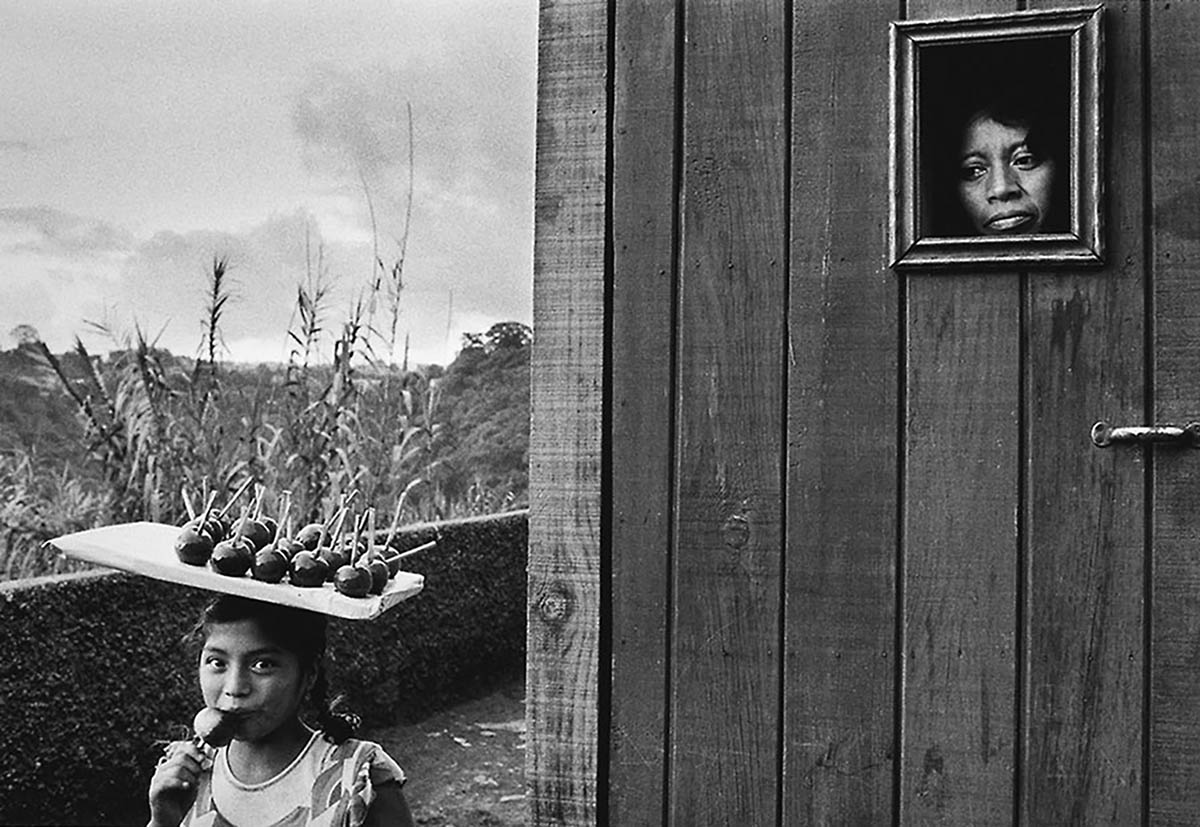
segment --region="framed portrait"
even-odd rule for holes
[[[900,269],[975,266],[1075,266],[1103,264],[1103,194],[1100,109],[1103,55],[1102,6],[945,19],[895,22],[891,25],[892,106],[891,121],[891,266]]]

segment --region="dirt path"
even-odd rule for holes
[[[370,730],[363,737],[379,742],[403,766],[410,779],[405,788],[417,824],[426,827],[519,827],[525,823],[524,766],[525,731],[524,678],[515,676],[503,682],[485,696],[456,705],[415,724]]]

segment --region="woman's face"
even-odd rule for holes
[[[200,656],[199,677],[203,697],[207,706],[236,713],[238,722],[235,737],[241,740],[254,741],[266,738],[295,717],[311,680],[296,654],[279,647],[265,636],[255,621],[248,619],[234,622],[211,624]]]
[[[966,129],[960,155],[959,195],[964,208],[975,229],[982,234],[1026,234],[1039,232],[1049,212],[1054,174],[1054,162],[1035,154],[1026,143],[1028,131],[1025,127],[1005,125],[985,116],[973,120]]]

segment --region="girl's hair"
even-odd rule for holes
[[[213,625],[251,620],[257,624],[264,635],[276,645],[296,655],[303,671],[313,670],[314,679],[308,695],[309,704],[316,710],[316,726],[331,743],[339,744],[351,737],[360,725],[359,717],[345,710],[343,695],[328,700],[328,685],[324,663],[327,623],[325,616],[312,612],[232,595],[221,595],[205,606],[190,637],[193,641],[203,643]]]

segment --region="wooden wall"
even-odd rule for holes
[[[1200,198],[1200,179],[1193,169],[1200,145],[1200,64],[1197,56],[1200,13],[1199,4],[1157,0],[1147,9],[1144,112],[1149,125],[1145,151],[1147,228],[1144,254],[1150,273],[1151,326],[1153,395],[1147,414],[1148,421],[1200,421]],[[1200,816],[1200,785],[1196,785],[1194,768],[1200,765],[1200,624],[1200,546],[1197,529],[1197,493],[1200,489],[1200,464],[1190,452],[1158,452],[1150,470],[1153,482],[1152,552],[1146,560],[1151,571],[1148,607],[1150,649],[1146,687],[1149,710],[1147,786],[1153,824],[1194,825]]]
[[[1107,263],[1102,269],[896,275],[888,266],[888,21],[1054,5],[1040,0],[675,0],[544,0],[541,14],[536,215],[527,777],[531,824],[1200,824],[1200,786],[1191,780],[1200,757],[1200,525],[1194,517],[1199,460],[1092,448],[1091,423],[1200,418],[1200,298],[1197,261],[1200,3],[1110,3],[1105,13]]]

